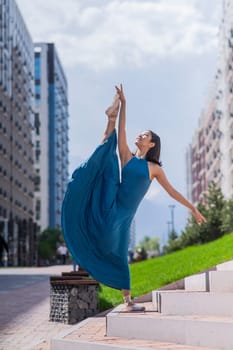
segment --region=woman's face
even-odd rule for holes
[[[148,130],[146,131],[145,131],[139,134],[136,138],[135,143],[139,148],[142,147],[146,147],[150,148],[154,146],[154,144],[155,143],[151,142],[151,136],[152,136],[150,131]]]

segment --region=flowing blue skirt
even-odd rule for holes
[[[130,289],[130,278],[128,262],[128,250],[129,234],[132,215],[125,214],[124,209],[120,207],[117,201],[117,197],[120,184],[118,158],[116,152],[116,132],[114,131],[105,142],[98,146],[90,158],[74,171],[71,181],[69,182],[62,206],[62,229],[67,246],[77,263],[99,282],[116,289]]]

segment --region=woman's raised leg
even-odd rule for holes
[[[102,140],[103,143],[113,131],[115,128],[116,120],[118,115],[120,103],[118,95],[117,94],[114,98],[112,103],[110,107],[109,106],[105,112],[108,117],[108,121]]]

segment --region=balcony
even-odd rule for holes
[[[231,49],[233,49],[232,39],[230,38],[228,38],[228,47]]]

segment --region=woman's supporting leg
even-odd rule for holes
[[[131,298],[131,294],[130,290],[122,289],[122,293],[124,302],[126,306],[127,311],[131,312],[136,311],[145,311],[145,307],[134,303],[134,302]]]
[[[133,301],[131,299],[131,294],[130,290],[122,289],[122,293],[124,302],[128,304]]]

